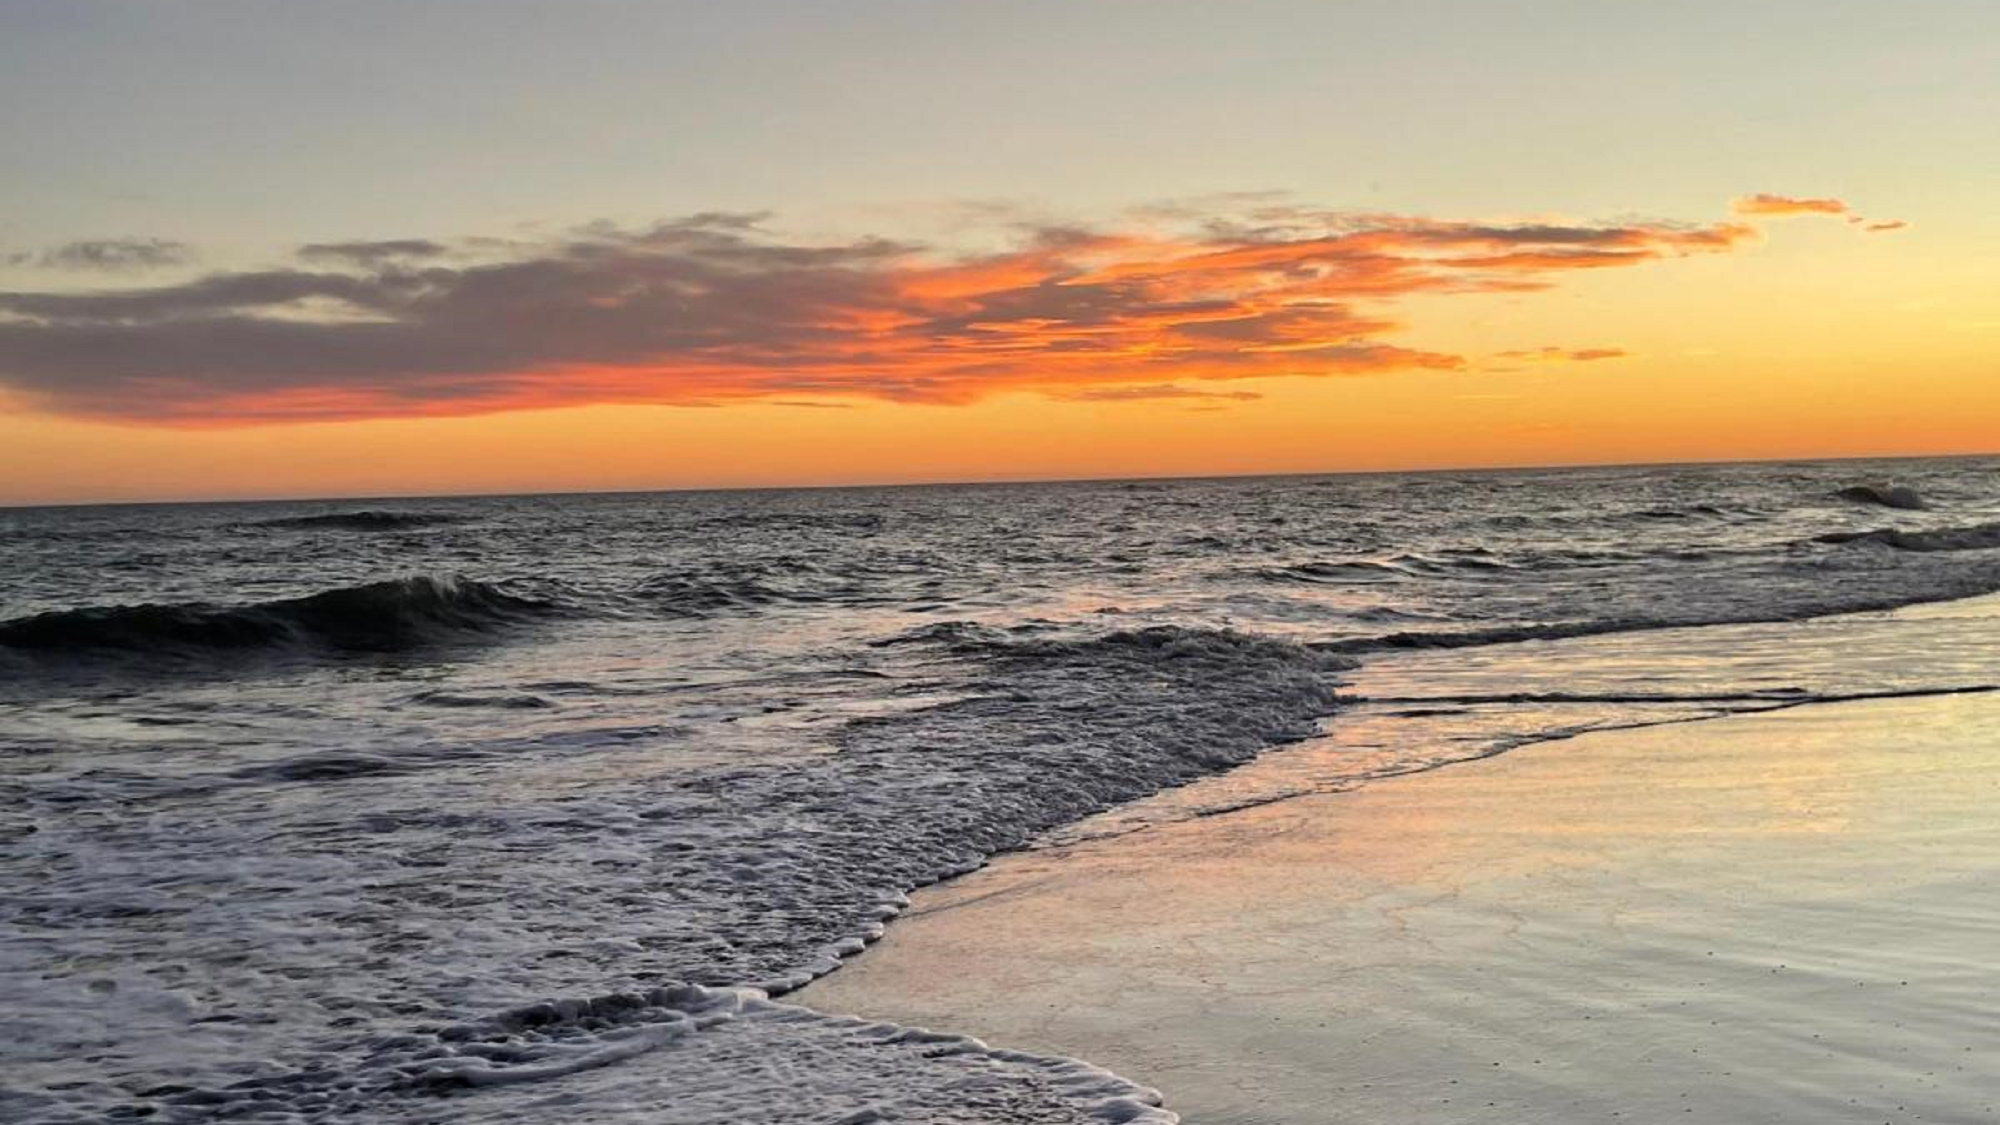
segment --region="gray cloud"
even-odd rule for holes
[[[433,258],[447,254],[450,248],[442,243],[424,239],[388,240],[306,244],[297,253],[303,260],[371,266],[393,259]]]
[[[376,245],[329,251],[358,270],[287,269],[217,274],[170,286],[62,293],[0,293],[0,368],[0,381],[57,409],[92,415],[155,417],[261,414],[230,404],[238,398],[328,391],[410,406],[508,401],[531,393],[534,374],[554,368],[622,367],[669,356],[698,361],[709,348],[726,350],[731,366],[768,366],[770,390],[820,390],[790,372],[812,365],[812,344],[831,340],[840,309],[880,288],[866,268],[898,251],[873,240],[829,247],[766,246],[728,222],[682,221],[628,234],[604,233],[543,247],[529,258],[456,267],[410,264]],[[596,386],[586,372],[566,380],[578,401],[634,397],[631,391]],[[701,398],[708,389],[692,378],[684,396],[661,387],[668,398]]]
[[[308,244],[287,267],[210,274],[168,284],[68,291],[0,292],[0,387],[47,411],[155,423],[225,423],[457,413],[612,402],[692,405],[830,397],[959,404],[998,391],[1033,390],[1087,402],[1175,399],[1210,405],[1256,398],[1251,392],[1209,392],[1178,385],[1189,380],[1362,374],[1412,368],[1464,369],[1463,357],[1403,348],[1380,339],[1399,328],[1392,304],[1407,294],[1539,289],[1559,271],[1729,249],[1739,228],[1660,224],[1502,226],[1405,217],[1286,211],[1248,235],[1197,222],[1191,235],[1099,231],[1055,224],[1015,229],[1011,249],[957,258],[886,237],[808,244],[768,234],[763,214],[705,213],[638,229],[596,223],[539,241],[406,239]],[[178,244],[135,240],[75,254],[97,264],[178,261]],[[1616,252],[1605,258],[1578,257],[1579,246]]]
[[[53,248],[33,257],[33,261],[44,268],[115,272],[141,270],[189,264],[196,259],[192,248],[181,242],[152,238],[113,238],[75,241]],[[15,255],[9,260],[15,264],[23,264],[29,259],[29,255]]]

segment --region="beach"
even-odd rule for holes
[[[967,1034],[1007,1047],[1081,1057],[1160,1090],[1188,1123],[1596,1121],[1874,1122],[1991,1120],[2000,1101],[2000,972],[1991,963],[1991,936],[2000,924],[2000,695],[1965,695],[1836,703],[1576,737],[1339,793],[1308,796],[1004,857],[982,871],[919,893],[883,941],[789,1001]]]
[[[1677,1121],[2000,1124],[2000,305],[1995,278],[2000,0],[1865,4],[1115,3],[0,2],[0,148],[9,154],[0,295],[0,1125],[1229,1125]]]
[[[164,505],[13,512],[0,521],[14,558],[0,623],[0,988],[11,1000],[0,1117],[49,1123],[285,1116],[290,1120],[671,1122],[893,1120],[1018,1125],[1149,1117],[1147,1086],[1192,1121],[1590,1117],[1691,1108],[1719,1116],[1981,1112],[1958,1066],[1987,1001],[1976,966],[1982,821],[2000,626],[2000,462],[1944,460],[782,491]],[[1865,482],[1888,478],[1929,506],[1887,508]]]

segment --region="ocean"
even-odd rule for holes
[[[0,1044],[0,1116],[10,1121],[297,1121],[1000,1122],[1169,1121],[1153,1093],[1086,1063],[797,1007],[781,998],[880,936],[917,887],[974,869],[997,853],[1373,781],[1580,732],[1881,695],[1991,690],[2000,679],[1994,620],[1961,629],[1882,611],[2000,592],[2000,458],[761,491],[0,509],[0,977],[10,1032]],[[1180,787],[1265,756],[1256,785]]]

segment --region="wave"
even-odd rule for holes
[[[748,610],[781,603],[820,601],[821,597],[782,589],[752,578],[717,578],[680,574],[667,574],[650,578],[640,584],[636,592],[637,598],[654,611],[672,617],[705,617],[719,612]]]
[[[840,571],[796,555],[771,555],[721,566],[689,568],[652,574],[637,583],[621,600],[647,613],[670,618],[702,618],[734,613],[751,613],[779,606],[864,605],[897,604],[910,595],[893,581],[879,581],[883,575],[852,567]]]
[[[1486,574],[1520,569],[1519,565],[1493,557],[1491,552],[1481,548],[1447,548],[1435,554],[1404,553],[1381,559],[1356,559],[1311,562],[1261,567],[1239,572],[1266,582],[1317,585],[1321,584],[1342,585],[1407,581],[1415,579]]]
[[[1413,553],[1398,555],[1391,560],[1391,564],[1404,572],[1421,576],[1444,577],[1466,574],[1484,574],[1522,569],[1519,565],[1492,557],[1490,552],[1476,548],[1446,549],[1435,555]]]
[[[447,1028],[440,1037],[449,1047],[405,1068],[399,1085],[431,1091],[509,1085],[577,1074],[681,1042],[691,1033],[730,1024],[733,1034],[775,1044],[817,1045],[826,1087],[868,1092],[877,1109],[842,1117],[843,1121],[901,1120],[911,1109],[928,1118],[941,1107],[911,1063],[963,1060],[966,1065],[957,1093],[969,1108],[981,1105],[982,1086],[1023,1081],[1050,1090],[1049,1102],[1086,1121],[1140,1125],[1173,1125],[1178,1116],[1161,1108],[1161,1094],[1080,1060],[992,1048],[978,1039],[853,1016],[832,1015],[774,1000],[755,989],[716,989],[680,984],[656,989],[532,1004],[475,1024]],[[781,1071],[762,1080],[740,1074],[722,1082],[692,1083],[691,1098],[664,1117],[674,1121],[721,1120],[779,1102],[788,1076]],[[863,1063],[842,1055],[878,1056]],[[850,1045],[866,1048],[865,1053],[838,1049]],[[777,1091],[756,1088],[776,1083]]]
[[[195,603],[98,606],[56,611],[0,622],[0,647],[45,654],[151,655],[164,651],[209,651],[289,648],[361,653],[394,652],[439,642],[472,639],[558,610],[555,602],[508,591],[499,585],[447,577],[415,576],[334,589],[306,596],[229,606]]]
[[[1391,705],[1447,705],[1460,706],[1580,704],[1743,704],[1754,710],[1772,710],[1816,704],[2000,693],[2000,684],[1967,684],[1959,685],[1842,692],[1815,692],[1799,686],[1715,692],[1659,692],[1637,691],[1585,692],[1508,692],[1396,696],[1352,696],[1349,701],[1356,704]],[[1448,708],[1437,713],[1450,713]]]
[[[503,694],[480,694],[427,691],[412,696],[410,702],[445,708],[519,710],[539,710],[556,708],[555,702],[545,697],[527,693]]]
[[[234,779],[249,781],[325,782],[408,772],[408,764],[384,755],[331,751],[310,753],[274,762],[241,768],[231,772]]]
[[[664,987],[542,1001],[478,1020],[375,1041],[370,1056],[351,1069],[271,1073],[216,1089],[171,1083],[140,1092],[172,1121],[243,1117],[415,1123],[468,1117],[503,1120],[546,1118],[550,1095],[542,1084],[565,1079],[561,1102],[586,1108],[633,1102],[632,1080],[615,1065],[657,1052],[673,1053],[672,1097],[660,1099],[657,1075],[649,1079],[646,1118],[668,1125],[744,1120],[810,1119],[854,1123],[924,1120],[1062,1120],[1087,1125],[1177,1125],[1158,1091],[1081,1060],[993,1047],[975,1038],[847,1015],[833,1015],[772,999],[760,990],[673,983]],[[484,1090],[476,1112],[449,1099]],[[811,1059],[810,1081],[792,1066],[770,1062]]]
[[[1172,626],[1101,632],[1043,623],[1007,629],[962,622],[910,632],[902,650],[965,662],[956,697],[916,708],[855,716],[827,734],[832,752],[787,759],[776,769],[730,761],[609,791],[580,806],[559,794],[525,795],[504,810],[505,835],[463,841],[469,857],[441,845],[435,824],[399,827],[419,811],[394,780],[405,763],[350,749],[263,763],[240,781],[363,783],[341,803],[342,815],[384,825],[321,887],[314,958],[372,957],[365,987],[396,1015],[359,1024],[351,1036],[312,1030],[268,1048],[259,1075],[232,1081],[226,1068],[172,1076],[185,1092],[152,1100],[155,1108],[293,1112],[303,1120],[421,1121],[450,1115],[436,1099],[479,1088],[485,1117],[535,1117],[505,1098],[549,1099],[548,1080],[617,1082],[622,1059],[671,1049],[676,1096],[661,1121],[775,1120],[806,1096],[828,1109],[814,1120],[932,1120],[942,1089],[1047,1109],[1037,1120],[1171,1123],[1156,1094],[1080,1064],[990,1049],[972,1040],[822,1015],[769,1000],[834,969],[881,935],[915,888],[970,871],[1056,826],[1251,760],[1270,747],[1312,736],[1339,704],[1334,672],[1352,664],[1289,642],[1222,630]],[[406,917],[429,932],[505,930],[505,940],[454,942],[453,974],[440,978],[429,941],[385,947],[375,918]],[[463,980],[496,978],[495,997],[562,996],[445,1026],[429,1016],[464,1002]],[[209,853],[234,830],[194,828],[169,846]],[[246,931],[239,940],[247,961],[288,956]],[[683,1035],[710,1016],[726,1017],[726,1034]],[[523,949],[559,950],[563,956],[522,960]],[[588,871],[588,905],[579,900],[578,871]],[[817,1069],[809,1083],[793,1067],[802,1058]],[[486,821],[490,809],[442,808]],[[885,1107],[882,1117],[854,1116],[868,1103]],[[247,1019],[262,1001],[238,997]]]
[[[402,512],[374,509],[275,518],[250,522],[247,526],[288,529],[320,529],[366,531],[390,531],[460,522],[467,518],[461,515],[433,512]]]
[[[1307,584],[1343,584],[1389,582],[1405,580],[1412,576],[1408,572],[1392,563],[1366,560],[1335,562],[1315,562],[1259,568],[1249,573],[1264,581]]]
[[[1594,619],[1490,625],[1458,630],[1412,630],[1306,642],[1308,647],[1323,653],[1356,656],[1408,650],[1444,650],[1685,628],[1799,621],[1844,614],[1892,610],[1907,606],[1994,593],[2000,582],[1985,580],[1948,590],[1879,591],[1864,597],[1858,594],[1825,603],[1784,607],[1738,608],[1715,612],[1657,616],[1612,616]],[[1996,525],[1994,538],[1986,547],[2000,547],[2000,525]]]
[[[1702,518],[1715,518],[1746,514],[1739,510],[1734,510],[1711,504],[1702,503],[1679,508],[1663,507],[1635,510],[1612,517],[1617,518],[1652,521],[1678,521]]]
[[[1921,510],[1929,506],[1923,497],[1912,488],[1883,482],[1850,485],[1839,489],[1833,494],[1838,498],[1856,503],[1906,510]]]
[[[760,533],[764,532],[787,533],[829,532],[863,538],[871,537],[889,528],[889,521],[882,513],[867,511],[755,511],[733,510],[727,513],[706,518],[696,525],[699,529],[724,534]]]
[[[1651,623],[1615,620],[1598,620],[1497,626],[1455,631],[1402,631],[1376,635],[1310,642],[1310,647],[1321,652],[1346,654],[1415,649],[1455,649],[1538,640],[1552,640],[1606,633],[1673,627],[1673,623]]]
[[[1889,528],[1858,532],[1833,533],[1817,537],[1816,542],[1832,544],[1873,544],[1911,552],[1940,552],[2000,549],[2000,522],[1972,526],[1926,530],[1909,530]]]

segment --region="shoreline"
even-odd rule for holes
[[[1985,935],[2000,921],[2000,832],[1981,815],[2000,794],[2000,701],[1987,694],[1835,702],[1687,724],[1589,733],[1345,793],[1319,794],[1001,857],[984,870],[922,891],[880,942],[786,1002],[956,1030],[1011,1048],[1077,1057],[1163,1092],[1188,1122],[1653,1118],[1691,1113],[1735,1121],[1957,1119],[1991,1112],[1995,1096],[1972,1088],[2000,1059],[1978,1035],[1978,1014],[2000,999],[2000,975],[1980,971]]]

